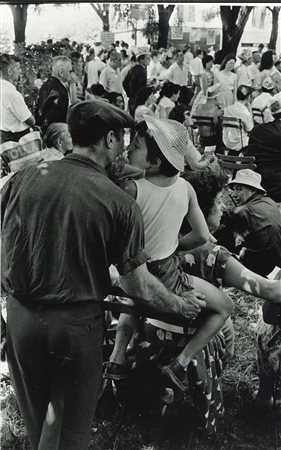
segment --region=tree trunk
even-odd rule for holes
[[[27,4],[18,4],[14,5],[9,5],[11,9],[13,16],[14,31],[15,37],[14,43],[17,44],[25,44],[25,34],[27,19],[27,10],[29,5]]]
[[[278,34],[278,26],[280,9],[281,9],[280,7],[268,7],[272,14],[272,28],[269,42],[268,47],[269,49],[276,50],[276,45]]]
[[[165,9],[164,5],[158,5],[160,4],[157,5],[159,18],[159,32],[158,39],[157,48],[165,48],[167,47],[169,28],[169,21],[172,13],[175,7],[175,5],[168,5]]]
[[[90,4],[98,16],[101,20],[103,24],[103,31],[110,31],[109,14],[109,4],[102,4],[90,3]]]
[[[238,6],[220,6],[220,11],[222,23],[222,53],[224,58],[228,54],[232,53],[236,56],[237,49],[239,44],[246,24],[248,20],[250,14],[254,6],[248,6],[244,7]]]

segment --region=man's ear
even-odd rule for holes
[[[112,130],[108,132],[105,138],[106,144],[108,148],[111,148],[114,141],[115,136],[114,131],[113,132]]]

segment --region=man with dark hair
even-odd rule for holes
[[[123,82],[123,86],[129,98],[128,105],[129,110],[130,114],[134,117],[136,106],[136,97],[140,88],[146,87],[147,83],[147,68],[150,62],[150,53],[148,47],[141,47],[137,49],[136,54],[137,64],[130,69],[125,78]]]
[[[51,123],[58,122],[66,122],[67,111],[70,104],[69,85],[73,80],[71,72],[72,72],[72,64],[71,59],[64,55],[60,55],[53,58],[52,67],[52,75],[42,86],[39,92],[39,96],[35,115],[36,119],[36,123],[42,127],[43,131],[45,131]]]
[[[1,119],[0,144],[9,141],[14,141],[18,142],[20,138],[30,132],[30,127],[34,128],[35,122],[34,117],[28,108],[21,93],[17,90],[15,86],[19,79],[21,72],[19,60],[14,55],[2,54],[0,57],[0,89]]]
[[[272,97],[269,108],[274,120],[267,123],[260,124],[254,127],[250,134],[248,148],[245,154],[255,157],[256,171],[260,173],[262,177],[262,185],[266,190],[269,197],[279,203],[281,202],[281,94],[279,93]]]
[[[2,285],[8,295],[7,308],[7,344],[11,377],[32,448],[54,450],[87,450],[90,438],[90,432],[98,397],[102,372],[103,317],[101,302],[108,294],[111,285],[109,266],[115,264],[120,274],[120,286],[132,297],[137,296],[144,305],[149,305],[164,312],[173,312],[187,317],[196,316],[205,303],[192,293],[189,301],[171,293],[147,271],[146,263],[149,258],[144,249],[143,220],[135,201],[117,187],[107,176],[106,170],[117,161],[124,149],[124,127],[132,127],[135,122],[129,115],[105,102],[80,102],[69,109],[68,124],[73,142],[73,152],[60,161],[53,161],[44,166],[30,167],[17,173],[7,183],[2,191],[3,235]]]

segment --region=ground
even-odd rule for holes
[[[193,424],[192,413],[186,413],[167,409],[164,416],[157,415],[149,417],[136,417],[125,415],[117,405],[109,414],[100,414],[94,424],[92,431],[91,450],[218,450],[275,450],[275,432],[274,425],[275,419],[272,410],[258,409],[253,403],[251,395],[258,385],[255,357],[255,339],[254,326],[260,314],[261,301],[231,288],[229,292],[235,305],[233,318],[236,334],[236,341],[235,356],[228,366],[224,373],[223,380],[225,407],[226,411],[224,419],[216,435],[212,436],[206,436]],[[2,384],[2,431],[1,446],[2,450],[30,450],[26,437],[24,426],[16,404],[14,393],[8,379],[3,379]],[[281,437],[277,442],[281,450]]]

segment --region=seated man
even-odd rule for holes
[[[281,97],[280,93],[273,97],[269,108],[274,119],[272,122],[257,125],[250,134],[248,148],[244,155],[255,156],[256,171],[260,173],[262,177],[262,184],[271,198],[277,202],[281,202],[281,119]]]
[[[223,113],[221,109],[217,104],[216,99],[219,92],[217,86],[212,86],[207,88],[206,95],[207,103],[199,103],[196,107],[194,116],[203,116],[213,118],[213,124],[207,125],[201,125],[199,117],[195,123],[195,125],[198,120],[198,126],[200,138],[201,142],[204,147],[211,146],[216,146],[221,143],[221,118]]]
[[[272,97],[274,93],[274,84],[270,77],[266,77],[262,84],[261,93],[253,100],[252,105],[252,110],[257,109],[262,113],[262,117],[255,115],[254,110],[253,113],[254,124],[265,123],[270,122],[274,120],[269,107]]]
[[[275,266],[281,267],[281,216],[277,205],[272,199],[266,196],[266,192],[261,185],[261,176],[257,173],[249,169],[238,170],[235,178],[229,184],[233,190],[232,195],[237,205],[232,220],[232,230],[242,236],[244,240],[244,245],[240,252],[239,257],[241,261],[246,267],[259,274],[265,276],[272,272]]]
[[[233,104],[225,108],[224,113],[224,117],[231,117],[236,118],[241,120],[242,124],[242,128],[223,127],[223,142],[226,147],[229,151],[228,154],[231,155],[238,156],[239,153],[244,151],[245,147],[247,147],[249,138],[248,134],[252,129],[254,125],[251,113],[248,107],[250,102],[250,98],[253,90],[254,89],[248,86],[242,85],[237,88],[237,101]]]

